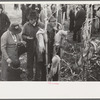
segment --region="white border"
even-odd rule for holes
[[[0,99],[35,99],[35,98],[39,99],[46,98],[50,99],[54,98],[58,99],[57,98],[61,99],[64,98],[76,99],[74,98],[100,98],[100,83],[98,82],[55,82],[49,83],[51,82],[0,82]],[[53,1],[55,2],[51,1],[40,1],[42,2],[38,1],[39,2],[35,1],[31,1],[25,2],[26,1],[20,2],[16,2],[12,1],[14,2],[0,2],[2,4],[10,4],[19,3],[17,4],[25,3],[23,4],[28,3],[32,3],[30,4],[34,3],[37,4],[35,3],[48,4],[46,3],[53,4],[51,3],[55,4],[59,3],[58,4],[64,3],[69,4],[100,4],[100,1]]]
[[[50,99],[54,98],[58,99],[57,98],[61,99],[64,98],[69,98],[71,99],[80,98],[78,99],[83,98],[100,98],[100,83],[98,82],[95,83],[91,82],[59,82],[59,84],[58,85],[54,84],[54,82],[50,84],[51,83],[45,82],[39,82],[41,83],[37,82],[0,82],[0,99],[12,99],[10,98],[15,99],[42,99],[47,98],[45,99],[49,98]]]
[[[0,1],[1,4],[11,4],[15,3],[19,4],[24,3],[24,4],[28,3],[29,5],[29,3],[34,4],[48,4],[46,3],[53,4],[62,4],[60,3],[65,4],[99,4],[100,2],[100,1],[26,1],[28,2],[24,1],[22,1],[16,2],[18,1],[13,2],[15,1],[11,2],[10,1],[8,2],[5,1],[5,2]]]

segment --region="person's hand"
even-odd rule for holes
[[[56,25],[55,27],[53,27],[54,30],[58,30],[57,29]]]
[[[26,45],[26,42],[25,41],[21,41],[22,44]]]
[[[9,65],[13,62],[12,61],[9,57],[7,60],[8,65]]]
[[[29,37],[28,35],[27,39],[30,40],[34,39],[32,38],[34,37]]]
[[[21,41],[17,42],[17,46],[21,46],[23,44],[20,42]]]

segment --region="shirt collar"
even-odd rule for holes
[[[35,26],[36,26],[36,22],[32,25]]]
[[[34,27],[38,24],[37,23],[31,24],[29,21],[28,25],[30,25]]]

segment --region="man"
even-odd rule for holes
[[[53,53],[53,49],[54,45],[53,47],[54,43],[55,32],[56,32],[54,28],[56,25],[56,19],[53,15],[49,20],[49,22],[47,26],[47,30],[48,42],[48,63],[51,64],[52,62]]]
[[[75,9],[73,5],[72,7],[69,14],[70,20],[70,27],[69,28],[70,32],[73,32],[74,28],[74,24],[75,16]]]
[[[10,21],[8,17],[4,12],[3,14],[3,8],[1,4],[0,5],[0,40],[1,42],[1,37],[3,33],[7,30],[10,24]],[[0,49],[0,54],[1,52],[1,47]],[[1,44],[1,43],[0,42],[0,44]]]
[[[48,71],[49,73],[52,65],[52,60],[54,53],[54,41],[56,30],[55,29],[56,23],[56,19],[53,15],[49,20],[49,22],[47,26],[47,30],[48,44],[48,64],[50,65],[48,69]],[[58,76],[59,75],[55,75],[57,79]]]
[[[26,15],[26,5],[25,4],[21,4],[22,16],[22,23],[20,24],[24,25],[25,24],[27,20]]]
[[[39,22],[38,21],[38,15],[37,11],[33,10],[35,11],[30,12],[28,17],[29,19],[30,20],[26,23],[25,24],[23,28],[22,37],[25,42],[26,40],[27,50],[27,63],[28,77],[27,75],[28,80],[32,80],[33,78],[33,73],[34,75],[33,71],[34,61],[34,56],[36,60],[37,63],[37,54],[38,54],[36,50],[37,44],[36,35],[37,31],[38,33],[39,27],[44,28],[44,24]],[[37,65],[36,68],[38,67]]]
[[[79,9],[77,13],[76,12],[75,21],[75,25],[74,29],[73,40],[77,42],[81,42],[81,34],[80,30],[82,26],[83,23],[85,22],[86,14],[85,10],[82,8],[82,5],[79,5],[78,8]]]

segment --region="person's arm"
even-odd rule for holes
[[[22,34],[22,38],[25,42],[27,39],[27,34],[26,25],[23,26]]]
[[[5,35],[2,35],[1,40],[1,48],[2,54],[5,60],[6,60],[6,62],[9,57],[6,50],[7,44],[7,34],[3,34]]]
[[[27,40],[32,40],[33,38],[34,37],[30,37],[27,31],[27,27],[26,24],[25,24],[22,31],[22,39],[27,42]]]
[[[18,40],[17,45],[26,45],[26,42],[24,40],[23,42],[22,35],[20,34],[17,35]]]
[[[69,32],[62,30],[60,30],[56,33],[55,38],[55,45],[59,45],[60,44],[61,38],[62,36],[67,37],[68,33]]]

